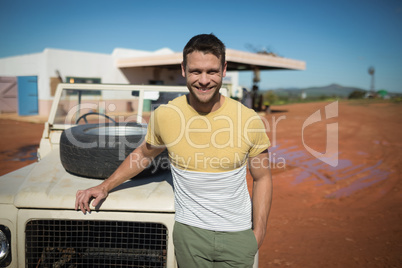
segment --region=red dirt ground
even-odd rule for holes
[[[265,116],[269,127],[268,132],[273,146],[270,150],[274,187],[273,203],[268,226],[268,233],[260,252],[260,267],[288,266],[293,267],[402,267],[402,183],[400,179],[402,152],[402,104],[386,102],[339,102],[338,111],[332,118],[326,119],[325,112],[325,102],[279,106],[272,107],[273,112]],[[0,176],[35,161],[34,154],[42,133],[43,125],[10,120],[4,120],[0,119]],[[339,140],[338,166],[333,167],[317,159],[308,152],[306,147],[324,153],[326,144],[326,124],[338,124],[338,139],[334,138],[330,141]],[[302,128],[307,118],[319,110],[323,120]]]

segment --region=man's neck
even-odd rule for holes
[[[216,100],[206,103],[201,103],[189,94],[188,96],[187,94],[187,101],[190,106],[196,111],[201,114],[207,114],[215,111],[219,109],[223,104],[225,100],[225,97],[220,94],[217,95]]]

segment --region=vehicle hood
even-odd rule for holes
[[[75,203],[75,198],[77,190],[86,189],[100,184],[103,180],[85,178],[73,175],[65,171],[61,163],[58,150],[54,150],[40,161],[26,168],[11,173],[0,178],[0,190],[4,187],[1,184],[12,181],[15,177],[21,182],[18,186],[16,182],[7,188],[9,193],[14,193],[13,201],[10,194],[0,197],[0,202],[4,203],[12,201],[16,207],[23,208],[70,209],[74,209]],[[174,198],[172,178],[169,170],[149,177],[129,180],[125,182],[110,192],[108,198],[96,208],[100,210],[121,211],[162,212],[174,212]],[[0,195],[3,195],[3,190],[0,191]],[[21,178],[25,176],[25,180]]]

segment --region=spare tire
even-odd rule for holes
[[[91,124],[79,125],[63,131],[60,140],[60,156],[61,162],[66,171],[73,174],[90,178],[105,179],[109,177],[119,166],[130,153],[143,142],[147,129],[145,125],[134,123],[119,123],[115,124]],[[144,177],[169,168],[169,161],[166,149],[163,153],[156,157],[146,169],[137,176]]]

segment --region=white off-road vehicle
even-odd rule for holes
[[[146,126],[151,112],[155,107],[189,91],[185,87],[88,84],[59,84],[55,96],[49,117],[46,123],[38,151],[38,162],[0,177],[0,267],[176,267],[172,234],[174,222],[174,202],[173,185],[166,153],[162,153],[144,172],[111,191],[107,199],[90,213],[84,214],[74,209],[76,191],[97,185],[111,174],[131,151],[143,141],[147,130]],[[258,266],[257,255],[254,267]]]

